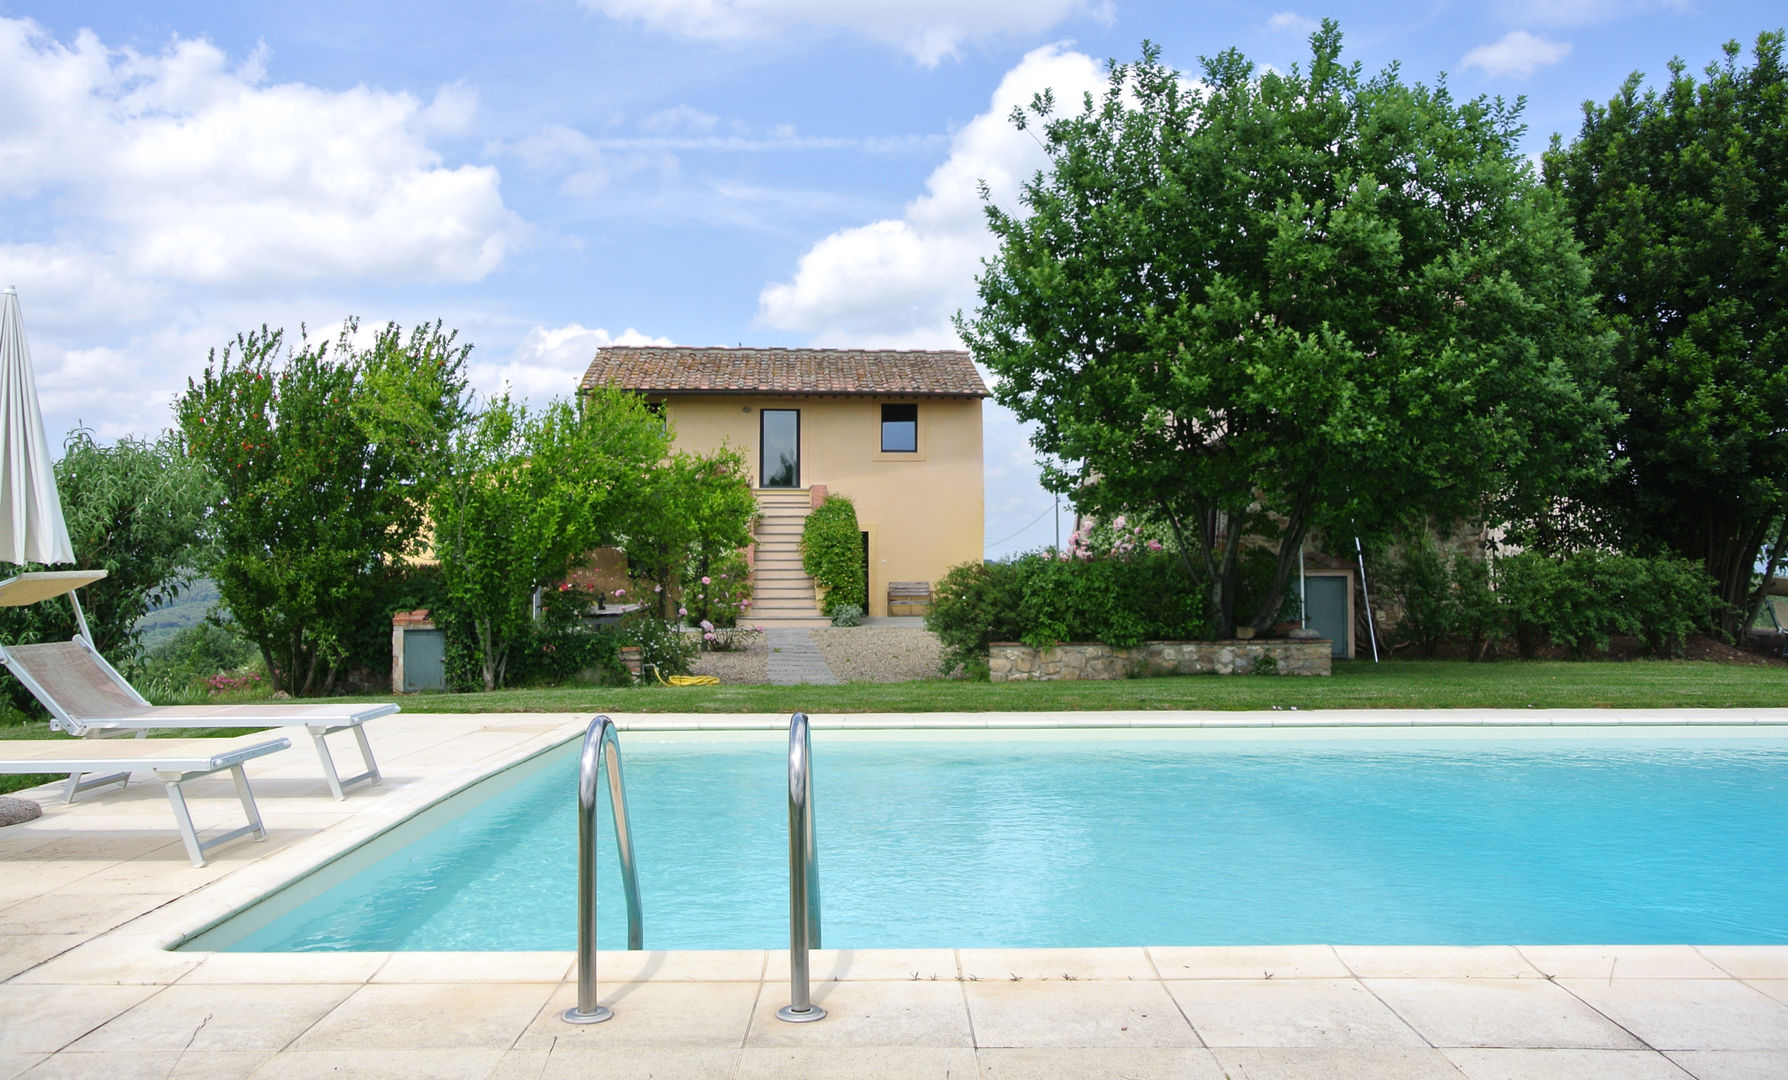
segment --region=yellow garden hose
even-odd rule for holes
[[[673,675],[667,680],[661,673],[656,665],[646,665],[651,667],[658,682],[663,685],[675,687],[716,685],[720,682],[717,677],[706,675]]]

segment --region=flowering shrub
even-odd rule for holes
[[[751,605],[751,571],[742,555],[736,552],[724,557],[708,559],[690,567],[686,572],[680,615],[686,616],[693,612],[696,618],[722,628],[734,626],[746,615]]]
[[[736,626],[734,627],[717,627],[704,633],[704,649],[715,652],[744,651],[764,632],[760,626]]]
[[[699,647],[697,643],[684,633],[680,620],[663,619],[641,611],[629,616],[622,622],[620,633],[625,642],[640,647],[642,664],[655,667],[661,675],[688,674]]]
[[[252,670],[240,670],[229,672],[220,672],[202,681],[212,695],[234,692],[259,690],[262,684],[262,677],[259,672]]]
[[[1105,524],[1071,534],[1065,547],[1022,555],[1005,562],[964,564],[952,569],[937,585],[925,623],[943,644],[942,671],[985,676],[988,645],[995,641],[1020,641],[1038,649],[1067,641],[1096,641],[1127,648],[1149,640],[1210,638],[1215,628],[1206,614],[1204,582],[1189,577],[1184,562],[1145,527],[1120,516]],[[1243,552],[1240,608],[1256,603],[1268,583],[1273,557],[1268,551]]]

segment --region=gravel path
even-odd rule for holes
[[[841,682],[897,682],[936,677],[941,648],[933,634],[918,627],[856,627],[815,629],[808,631],[831,670]],[[768,682],[769,645],[763,635],[756,635],[748,648],[743,651],[700,654],[694,665],[694,673],[715,675],[724,684],[763,684]]]
[[[937,676],[942,648],[933,634],[921,628],[892,627],[814,628],[810,633],[832,671],[843,682],[901,682]]]

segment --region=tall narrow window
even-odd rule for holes
[[[760,441],[761,485],[766,488],[792,488],[800,486],[800,427],[799,410],[761,409],[760,414]]]
[[[881,409],[881,452],[917,452],[917,404],[882,404]]]

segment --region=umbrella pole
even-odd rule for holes
[[[67,594],[72,606],[77,629],[81,637],[91,644],[93,639],[86,622],[83,611],[75,591],[71,589]]]

